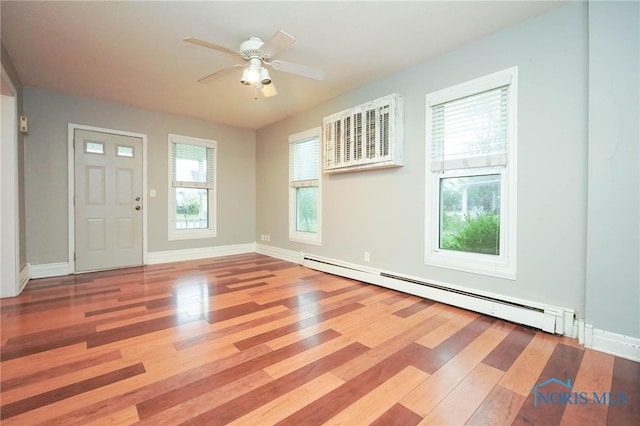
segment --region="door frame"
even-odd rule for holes
[[[6,82],[11,93],[11,109],[3,112],[2,119],[8,112],[11,116],[8,122],[2,121],[2,127],[6,127],[5,131],[9,129],[11,141],[3,141],[0,155],[1,167],[0,186],[2,191],[0,195],[5,201],[9,200],[9,205],[5,207],[4,202],[0,202],[2,209],[0,213],[0,228],[2,232],[2,241],[0,241],[0,263],[2,271],[0,275],[0,297],[13,297],[19,295],[27,281],[20,282],[20,247],[19,180],[18,173],[19,169],[18,156],[18,92],[5,67],[1,64],[1,78]]]
[[[145,134],[119,130],[103,128],[72,123],[68,123],[68,266],[69,264],[68,274],[76,274],[75,257],[75,205],[74,201],[75,197],[75,153],[74,142],[75,130],[84,130],[138,138],[142,139],[142,211],[143,215],[142,220],[142,265],[147,264],[148,252],[147,223],[147,204],[146,200],[147,196],[147,135]]]

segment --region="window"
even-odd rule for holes
[[[104,154],[104,145],[102,142],[86,141],[85,146],[85,151],[86,153],[99,154]]]
[[[321,232],[320,208],[321,202],[320,179],[320,157],[319,153],[320,127],[289,136],[289,237],[291,241],[319,245],[321,241]]]
[[[129,157],[133,158],[134,156],[134,148],[130,146],[127,146],[117,145],[116,154],[117,156],[124,157]]]
[[[169,240],[216,237],[215,219],[215,199],[216,141],[169,134]]]
[[[427,95],[427,164],[429,169],[426,175],[426,241],[425,264],[511,279],[515,279],[516,222],[517,68],[515,67],[472,81]]]

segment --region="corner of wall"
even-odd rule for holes
[[[585,324],[583,320],[579,320],[577,325],[579,338],[579,342],[587,348],[595,350],[635,361],[640,363],[640,339],[600,329],[595,328],[590,324]]]

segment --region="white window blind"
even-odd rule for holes
[[[432,127],[431,168],[432,172],[442,172],[447,170],[506,165],[507,161],[508,137],[509,85],[480,93],[432,106],[431,111]]]
[[[197,145],[185,144],[172,142],[172,177],[173,187],[192,188],[205,188],[210,189],[214,187],[215,166],[214,153],[214,148]]]
[[[318,181],[320,172],[319,151],[319,138],[308,139],[291,143],[290,156],[290,186],[294,188],[313,186],[318,186]]]

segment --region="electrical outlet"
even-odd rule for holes
[[[365,251],[364,254],[364,261],[366,262],[370,262],[370,253],[367,251]]]
[[[270,242],[270,236],[271,235],[267,234],[265,236],[265,241]]]

